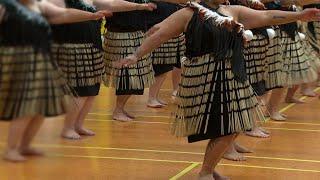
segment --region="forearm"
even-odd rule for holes
[[[108,10],[114,12],[121,12],[130,11],[139,10],[143,10],[143,8],[142,4],[134,3],[122,0],[93,0],[94,4],[97,8],[99,10]]]
[[[189,2],[189,0],[156,0],[154,1],[159,1],[171,3],[176,4],[187,4],[185,3]],[[200,3],[200,0],[199,1]]]
[[[144,40],[142,44],[137,50],[135,53],[135,56],[139,59],[155,50],[156,49],[162,44],[166,42],[173,37],[175,36],[170,34],[165,32],[166,31],[159,29],[161,30],[158,30],[146,39]]]
[[[253,22],[249,28],[250,29],[267,26],[272,25],[279,25],[294,22],[300,19],[300,13],[298,12],[292,12],[273,10],[269,10],[267,11],[262,11],[263,15],[257,19],[256,20],[254,24]]]
[[[49,23],[54,24],[60,24],[73,23],[86,21],[93,20],[94,18],[94,13],[88,12],[69,8],[71,9],[66,9],[62,12],[52,17],[49,17],[48,19]]]

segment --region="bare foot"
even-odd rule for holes
[[[79,135],[88,136],[94,136],[97,134],[91,130],[87,129],[82,127],[83,128],[77,128],[76,131]]]
[[[257,128],[255,128],[251,131],[247,131],[245,134],[248,136],[262,138],[267,138],[271,136],[267,134],[262,131],[260,130],[262,129],[260,129],[256,127]]]
[[[125,115],[126,114],[129,118],[134,119],[135,119],[135,116],[132,115],[125,111],[123,111]]]
[[[286,117],[282,114],[279,112],[273,112],[275,113],[271,113],[270,116],[271,119],[277,121],[284,121],[288,118]]]
[[[223,158],[228,160],[235,161],[245,161],[246,159],[243,155],[238,152],[237,151],[235,148],[234,144],[232,144],[223,156]]]
[[[17,150],[7,150],[4,155],[3,158],[5,160],[13,162],[21,162],[26,161],[26,158]]]
[[[151,100],[148,100],[147,107],[154,108],[161,108],[165,106],[159,102],[155,99]]]
[[[42,156],[44,155],[43,151],[33,148],[29,147],[30,148],[21,148],[20,151],[21,154],[27,156]]]
[[[160,99],[157,99],[157,101],[161,104],[165,106],[169,104],[168,103]]]
[[[214,179],[217,180],[230,180],[230,178],[222,175],[218,173],[218,172],[214,170],[213,175]]]
[[[253,153],[253,151],[243,146],[242,146],[238,143],[234,143],[234,146],[237,152],[242,153]]]
[[[294,97],[290,98],[286,98],[285,101],[287,103],[291,103],[302,104],[306,102],[304,101]]]
[[[113,119],[119,121],[128,122],[133,121],[133,118],[131,118],[126,114],[122,112],[114,112],[113,115]]]
[[[261,127],[258,127],[260,131],[261,130],[264,134],[270,135],[271,133],[271,132]]]
[[[234,153],[225,153],[223,157],[225,159],[233,161],[246,161],[246,158],[241,154],[237,152],[232,152]]]
[[[301,94],[305,96],[312,97],[316,97],[317,95],[312,89],[308,88],[309,89],[305,89],[301,91]]]
[[[61,134],[62,137],[66,139],[77,140],[78,140],[82,137],[73,129],[64,129]]]

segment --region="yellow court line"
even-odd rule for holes
[[[49,156],[58,157],[75,158],[81,158],[98,159],[107,159],[122,160],[126,160],[143,161],[161,162],[174,163],[200,163],[198,162],[187,161],[173,160],[157,159],[141,158],[137,158],[123,157],[105,156],[98,156],[80,155],[74,155],[56,154],[48,154]]]
[[[305,125],[316,126],[320,126],[320,123],[306,123],[294,122],[290,122],[282,121],[284,122],[280,121],[270,121],[267,123],[278,124],[286,124],[301,125]]]
[[[36,144],[34,145],[39,147],[56,148],[68,148],[83,149],[87,149],[106,150],[111,150],[124,151],[143,152],[162,153],[180,154],[199,155],[204,155],[204,153],[195,152],[179,151],[160,150],[146,149],[139,149],[121,148],[101,147],[78,146],[66,145],[45,144]],[[289,158],[274,157],[262,156],[246,156],[244,157],[255,159],[260,159],[275,160],[286,161],[305,162],[316,163],[320,163],[320,160],[299,159]],[[0,145],[4,145],[6,143],[0,142]]]
[[[184,169],[180,172],[174,176],[169,179],[170,180],[176,180],[181,177],[188,173],[189,172],[200,164],[201,163],[192,163],[191,165]]]
[[[289,128],[277,128],[269,127],[265,127],[263,128],[274,130],[279,130],[290,131],[294,131],[309,132],[320,132],[320,130],[314,129],[303,129]]]
[[[320,132],[320,128],[319,130],[315,129],[304,129],[288,128],[276,128],[264,126],[264,128],[268,129],[279,130],[290,131],[294,131],[311,132]],[[166,122],[152,121],[154,122],[150,121],[132,121],[129,123],[133,123],[150,124],[162,124],[169,125],[173,123]],[[111,122],[115,120],[102,120],[90,119],[86,118],[86,120],[90,121],[105,122]],[[280,123],[279,121],[278,123]]]
[[[285,122],[269,121],[271,122],[267,122],[268,125],[268,123],[279,124],[287,124],[302,125],[319,126],[320,126],[320,122],[319,124],[317,123],[307,123],[291,122]],[[136,121],[132,121],[129,123],[134,123],[151,124],[163,124],[168,125],[173,124],[169,122],[153,121],[144,121],[134,120]],[[90,121],[105,122],[113,122],[113,121],[117,122],[118,121],[112,120],[106,120],[108,119],[103,120],[86,118],[86,120]],[[278,128],[278,130],[282,130],[282,129],[286,130],[291,128]],[[298,129],[297,131],[304,130],[302,129]],[[293,129],[291,130],[295,130],[297,129]],[[264,127],[267,128],[269,127]],[[272,128],[271,126],[270,129]],[[313,131],[315,130],[310,130]]]
[[[217,165],[222,166],[238,167],[251,168],[264,169],[281,170],[290,171],[303,172],[320,173],[320,170],[301,169],[295,168],[283,168],[279,167],[263,166],[246,165],[236,164],[228,164],[222,163]]]
[[[75,155],[55,154],[50,154],[49,156],[57,157],[72,158],[80,158],[99,159],[105,159],[124,160],[143,161],[161,162],[176,163],[189,163],[194,164],[193,166],[188,168],[190,170],[185,170],[187,171],[184,175],[188,172],[197,166],[198,165],[203,163],[199,162],[186,161],[170,160],[166,160],[160,159],[162,160],[157,159],[137,158],[118,157],[110,156],[93,156]],[[320,173],[320,170],[305,169],[291,168],[286,168],[267,166],[261,166],[249,165],[233,164],[223,163],[219,163],[218,166],[225,166],[236,167],[253,168],[264,169],[281,170],[290,171],[305,172]],[[178,173],[179,174],[182,172]]]

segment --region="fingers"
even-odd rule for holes
[[[147,6],[147,10],[152,11],[156,9],[157,9],[157,5],[153,3],[148,3]]]

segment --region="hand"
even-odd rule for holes
[[[157,5],[153,3],[147,3],[145,4],[138,4],[140,5],[138,9],[139,10],[143,10],[152,11],[156,9],[157,9]]]
[[[312,8],[308,9],[306,9],[301,12],[300,11],[300,15],[299,20],[307,22],[312,21],[320,21],[320,9]]]
[[[95,13],[93,13],[93,15],[92,19],[94,20],[98,20],[104,17],[108,17],[112,16],[112,12],[104,10],[100,11],[99,11]]]
[[[110,17],[114,14],[110,11],[106,10],[102,10],[97,12],[104,14],[105,17]]]
[[[138,57],[136,55],[132,54],[133,55],[130,55],[125,58],[115,62],[113,62],[112,66],[116,68],[128,67],[129,65],[136,64],[138,61]]]
[[[229,31],[232,32],[230,31],[234,31],[238,33],[242,32],[244,30],[244,26],[236,21],[234,20],[229,20],[225,21],[222,25],[224,27]]]
[[[265,10],[266,8],[262,2],[258,1],[253,1],[250,6],[250,8],[258,10]]]

